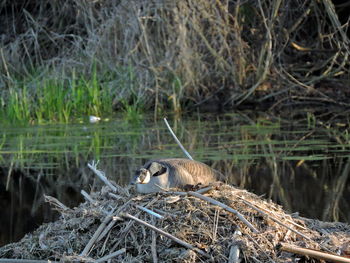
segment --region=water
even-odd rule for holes
[[[350,149],[348,132],[341,123],[337,129],[308,118],[296,121],[273,117],[264,114],[248,113],[220,115],[200,115],[175,121],[171,119],[168,120],[180,140],[195,159],[205,162],[228,176],[229,182],[275,201],[291,212],[299,212],[303,216],[325,220],[338,220],[348,222],[350,218],[349,199]],[[113,116],[107,123],[103,121],[97,124],[80,123],[34,126],[1,126],[0,149],[0,199],[2,208],[0,218],[0,245],[20,239],[24,234],[46,221],[54,220],[58,215],[44,202],[43,194],[54,196],[67,206],[75,206],[83,200],[79,190],[99,189],[101,184],[87,167],[87,163],[93,160],[100,160],[99,168],[105,172],[109,178],[121,184],[127,184],[135,170],[147,160],[164,157],[185,157],[168,132],[162,120],[156,122],[151,118],[144,118],[142,122],[132,123]]]

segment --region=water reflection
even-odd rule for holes
[[[285,120],[264,115],[240,114],[227,114],[220,116],[198,116],[178,121],[169,120],[177,136],[194,158],[207,163],[228,176],[228,181],[278,202],[290,212],[299,212],[304,216],[326,220],[350,221],[349,198],[350,185],[348,179],[350,163],[349,142],[346,129],[336,130],[314,122]],[[116,118],[110,118],[110,122],[63,125],[52,125],[21,127],[1,127],[0,150],[1,167],[0,171],[2,212],[1,217],[1,243],[17,240],[27,231],[45,221],[52,220],[55,216],[43,201],[43,193],[57,197],[64,204],[73,206],[82,201],[80,190],[99,189],[100,183],[87,168],[87,161],[100,159],[100,168],[106,172],[107,176],[121,184],[126,184],[135,170],[147,160],[162,157],[185,157],[167,130],[162,120],[145,119],[142,123],[132,124]]]

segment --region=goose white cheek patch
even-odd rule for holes
[[[146,172],[142,172],[138,178],[136,179],[136,183],[141,184],[146,184],[150,182],[151,176],[149,171],[147,170]]]

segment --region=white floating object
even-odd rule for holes
[[[89,119],[90,123],[96,123],[100,121],[102,119],[99,117],[91,115],[90,117],[89,115]]]

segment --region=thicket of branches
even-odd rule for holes
[[[65,0],[50,1],[42,0],[30,0],[22,1],[2,0],[0,7],[1,60],[0,66],[2,90],[6,90],[13,82],[37,72],[49,77],[56,74],[62,77],[73,69],[80,74],[89,74],[95,65],[101,75],[108,73],[110,85],[118,85],[112,80],[124,77],[126,71],[133,76],[134,85],[126,85],[113,94],[116,103],[121,97],[133,96],[148,101],[145,105],[151,107],[171,103],[177,110],[185,105],[196,105],[206,102],[220,102],[221,106],[233,107],[249,102],[269,102],[273,107],[297,100],[306,101],[331,102],[347,106],[346,97],[350,95],[346,88],[350,80],[349,65],[350,44],[347,18],[342,17],[350,8],[347,4],[335,6],[331,0],[315,1],[257,0],[181,0],[177,1],[163,0],[98,0],[94,1],[82,0],[73,1]]]

